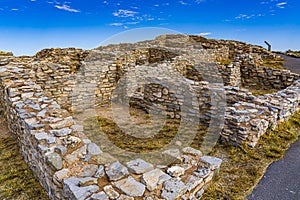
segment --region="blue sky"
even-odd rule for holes
[[[130,0],[126,1],[94,0],[70,0],[66,1],[40,0],[0,0],[0,50],[12,51],[17,55],[31,55],[44,48],[53,47],[76,47],[90,49],[98,46],[102,41],[115,34],[131,29],[147,27],[156,27],[170,29],[182,33],[203,35],[210,38],[240,40],[255,44],[264,45],[263,41],[266,40],[270,42],[275,50],[300,49],[300,0],[294,0],[178,0],[173,1],[167,0]]]

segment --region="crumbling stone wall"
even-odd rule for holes
[[[299,108],[300,88],[299,76],[286,70],[277,70],[259,67],[259,56],[273,56],[262,48],[233,41],[214,41],[177,35],[161,36],[154,40],[132,44],[111,45],[88,51],[76,49],[50,49],[39,52],[35,57],[17,58],[10,55],[0,56],[0,100],[6,114],[10,130],[18,139],[21,151],[24,157],[52,199],[139,199],[143,197],[150,199],[200,198],[205,187],[220,168],[221,159],[204,156],[200,151],[187,147],[181,150],[175,149],[164,153],[177,159],[178,163],[167,167],[158,166],[137,158],[124,163],[117,160],[111,155],[101,151],[97,145],[87,138],[82,127],[75,123],[71,113],[81,112],[98,105],[108,105],[112,103],[117,86],[124,79],[134,85],[134,79],[146,77],[157,83],[145,84],[127,94],[132,106],[148,110],[155,105],[162,105],[161,109],[171,118],[181,119],[187,115],[205,125],[217,124],[212,130],[220,130],[222,140],[236,145],[244,143],[254,147],[260,136],[264,134],[268,128],[273,128],[279,122],[287,119]],[[241,88],[246,84],[250,87],[258,86],[283,89],[277,93],[256,97],[246,89]],[[195,95],[196,100],[190,102],[189,110],[182,112],[183,102],[176,94],[182,95],[188,92]],[[233,59],[230,64],[225,65],[214,61]],[[212,123],[218,117],[224,118],[226,123],[216,123]],[[152,69],[155,73],[149,75],[146,68]],[[164,77],[165,73],[170,74],[170,80]]]
[[[31,80],[28,76],[29,71],[25,67],[5,66],[0,69],[0,100],[5,112],[10,130],[17,137],[23,156],[48,193],[51,199],[97,199],[101,198],[114,199],[133,199],[143,197],[150,199],[162,198],[167,199],[173,199],[185,196],[189,198],[200,198],[203,192],[203,188],[213,177],[217,172],[221,163],[220,159],[204,156],[200,151],[190,148],[181,150],[166,151],[165,153],[180,160],[180,164],[164,168],[159,167],[140,159],[130,161],[122,164],[111,156],[101,151],[97,145],[84,137],[84,132],[78,128],[69,113],[65,110],[54,100],[44,96],[42,88]],[[191,169],[195,173],[190,173]]]
[[[293,82],[299,79],[299,74],[293,73],[291,71],[283,69],[275,69],[267,67],[262,66],[255,61],[258,60],[254,57],[250,55],[244,54],[239,58],[240,62],[239,64],[241,73],[242,86],[244,87],[256,89],[263,88],[267,90],[268,89],[283,89],[293,84]]]

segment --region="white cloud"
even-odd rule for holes
[[[277,7],[282,9],[286,7],[284,6],[287,5],[287,2],[281,2],[276,4]]]
[[[207,36],[213,34],[210,32],[201,32],[203,33],[199,33],[198,35],[203,36]]]
[[[205,2],[207,0],[196,0],[194,1],[198,4]]]
[[[11,11],[18,11],[20,10],[16,8],[12,8]]]
[[[183,5],[187,5],[189,4],[183,1],[179,1],[180,4]]]
[[[259,3],[263,5],[269,4],[270,3],[266,1],[262,1],[262,2]]]
[[[250,19],[255,17],[257,15],[251,14],[253,15],[241,14],[237,16],[236,15],[235,19]]]
[[[117,26],[118,27],[119,26],[123,26],[125,24],[121,23],[112,23],[108,25],[113,26]]]
[[[139,23],[141,22],[135,21],[133,22],[127,22],[126,24],[130,25],[134,25]]]
[[[127,10],[120,9],[112,14],[114,15],[112,16],[125,18],[130,17],[134,17],[137,13],[138,12]]]
[[[31,0],[31,2],[36,2],[36,0]]]
[[[79,13],[80,11],[81,10],[74,9],[67,5],[66,5],[59,6],[61,5],[55,5],[54,7],[58,9],[70,12]]]

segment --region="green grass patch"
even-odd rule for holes
[[[228,59],[224,60],[220,59],[217,58],[215,61],[215,62],[219,62],[221,64],[226,66],[230,64],[232,61],[232,59]]]
[[[45,200],[48,199],[47,195],[39,183],[35,178],[32,172],[28,167],[23,158],[19,152],[18,147],[16,143],[16,140],[11,137],[6,138],[0,138],[0,199],[28,200],[26,199],[35,200],[41,199]]]
[[[279,57],[275,57],[277,58],[272,59],[274,58],[264,58],[263,61],[263,66],[276,69],[286,69],[283,67],[284,61],[284,59]]]
[[[271,94],[280,91],[277,89],[267,89],[269,90],[263,89],[252,89],[251,91],[254,96],[262,96],[267,94]]]
[[[223,163],[219,175],[208,188],[203,197],[203,199],[245,199],[250,194],[261,178],[270,164],[283,157],[285,152],[293,142],[297,140],[300,129],[300,112],[298,110],[288,121],[278,124],[275,130],[268,130],[266,134],[262,136],[255,148],[250,148],[247,146],[236,147],[218,144],[211,153],[211,156],[219,157],[223,159]]]

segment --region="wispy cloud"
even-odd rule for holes
[[[281,3],[277,3],[276,6],[279,8],[284,9],[287,4],[287,2],[279,2]]]
[[[210,32],[201,32],[203,33],[199,33],[198,35],[203,36],[207,36],[213,34]]]
[[[117,10],[119,11],[113,12],[113,16],[118,17],[125,18],[130,17],[134,17],[138,12],[133,11],[129,10],[126,10],[121,9]]]
[[[199,4],[205,2],[207,0],[195,0],[195,3]]]
[[[237,19],[250,19],[255,17],[257,15],[251,14],[252,15],[243,14],[239,14],[239,15],[234,18]]]
[[[178,3],[185,6],[186,5],[188,5],[188,3],[183,1],[179,1]]]
[[[17,8],[12,8],[11,11],[19,11],[19,9]]]
[[[61,5],[55,5],[54,7],[58,9],[70,12],[79,13],[80,11],[81,10],[74,9],[67,5],[66,5],[59,6]]]
[[[122,23],[112,23],[108,25],[112,26],[116,26],[117,27],[125,25]]]

